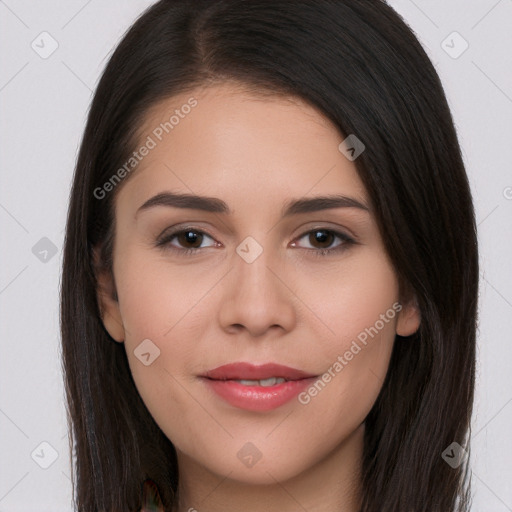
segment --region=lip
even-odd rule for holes
[[[231,380],[235,379],[256,380],[260,380],[275,377],[281,377],[290,380],[297,380],[309,378],[317,376],[294,368],[274,363],[269,363],[261,365],[255,365],[251,363],[239,362],[223,365],[207,372],[202,376],[216,380]]]
[[[293,368],[273,363],[257,366],[250,363],[232,363],[210,370],[201,376],[207,386],[221,398],[233,406],[242,409],[253,411],[268,411],[278,408],[291,400],[315,381],[318,376]],[[288,381],[272,386],[247,386],[240,383],[235,380],[260,380],[272,377],[282,377]]]

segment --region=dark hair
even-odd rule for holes
[[[146,480],[156,484],[166,511],[171,509],[179,481],[175,448],[151,417],[134,384],[123,344],[113,342],[102,324],[97,298],[93,248],[101,248],[99,269],[112,272],[112,246],[115,234],[114,200],[124,182],[100,201],[93,191],[105,183],[137,147],[140,127],[149,108],[176,94],[227,81],[238,83],[257,94],[299,97],[315,107],[339,128],[342,135],[355,134],[367,147],[354,163],[369,195],[383,240],[404,292],[414,293],[422,317],[419,331],[407,338],[396,336],[388,372],[379,395],[365,422],[361,512],[435,512],[468,511],[470,499],[469,457],[455,469],[444,461],[441,453],[454,441],[468,450],[474,388],[478,281],[478,254],[473,205],[455,128],[439,77],[413,32],[393,9],[381,0],[161,0],[147,10],[132,26],[113,53],[103,73],[92,102],[74,174],[66,230],[61,290],[61,328],[70,440],[76,459],[76,486],[73,490],[78,510],[86,512],[141,510],[141,487]]]

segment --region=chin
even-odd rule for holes
[[[300,461],[293,459],[283,460],[279,460],[279,456],[274,454],[267,457],[263,457],[251,465],[242,461],[237,456],[235,460],[225,460],[225,464],[212,466],[209,460],[207,466],[210,471],[220,475],[229,475],[229,479],[237,482],[252,485],[274,485],[278,482],[283,482],[292,479],[300,474],[307,467],[303,467],[304,461]]]

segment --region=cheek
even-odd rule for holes
[[[361,333],[375,324],[383,314],[387,316],[384,326],[379,322],[378,327],[384,337],[389,337],[389,332],[394,331],[397,309],[392,307],[398,300],[399,293],[396,275],[389,261],[382,253],[361,250],[357,255],[322,275],[309,279],[302,279],[298,295],[305,298],[306,303],[328,329],[322,329],[326,346],[333,349],[342,349]],[[389,315],[385,313],[391,308]]]
[[[120,304],[124,326],[128,331],[128,338],[132,344],[145,338],[164,340],[171,337],[174,331],[190,324],[190,318],[194,316],[194,310],[200,303],[203,297],[219,278],[214,269],[194,267],[191,271],[190,266],[171,263],[165,255],[157,256],[146,249],[134,247],[124,251],[122,260],[118,264],[115,275],[119,275],[118,292],[122,300]]]
[[[177,433],[188,431],[190,424],[196,423],[204,412],[190,394],[191,375],[195,374],[195,368],[202,355],[195,352],[195,340],[199,340],[205,313],[200,300],[219,278],[210,271],[200,275],[190,276],[183,268],[171,265],[163,259],[153,260],[148,264],[146,255],[126,250],[116,269],[116,278],[122,318],[126,333],[125,347],[133,379],[140,395],[154,419],[169,438],[181,437]],[[180,411],[169,421],[169,411]],[[139,357],[149,352],[149,357]],[[144,351],[139,350],[142,345],[146,347]],[[149,365],[144,364],[145,359],[150,361]]]
[[[323,378],[298,398],[313,417],[324,417],[324,426],[330,424],[334,430],[346,428],[348,422],[354,427],[364,420],[380,392],[389,363],[395,337],[397,316],[402,306],[398,302],[398,284],[394,270],[386,258],[380,258],[367,253],[329,276],[328,286],[318,287],[321,280],[304,284],[300,293],[308,298],[308,303],[323,323],[322,335],[308,351],[310,360],[324,362]]]

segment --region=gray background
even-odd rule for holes
[[[152,2],[140,0],[88,0],[44,1],[0,0],[0,37],[3,63],[0,73],[0,166],[1,172],[0,205],[1,253],[0,278],[0,512],[35,511],[71,511],[71,487],[63,388],[60,363],[58,296],[66,208],[75,158],[92,93],[110,52],[137,15]],[[475,200],[481,252],[481,286],[477,392],[473,422],[472,461],[474,492],[474,512],[512,512],[512,439],[512,377],[512,274],[509,269],[512,244],[512,70],[512,0],[450,1],[393,0],[389,3],[402,15],[420,39],[441,76],[455,121]]]

